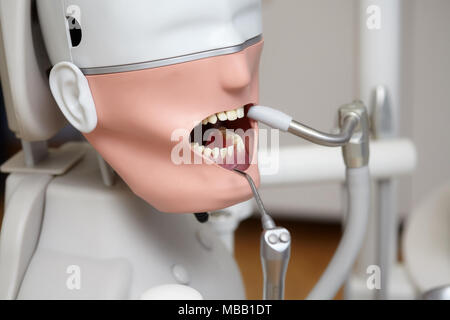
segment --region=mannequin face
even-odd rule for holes
[[[213,115],[258,103],[258,69],[262,46],[260,42],[240,52],[157,68],[128,72],[87,76],[97,115],[97,124],[94,130],[85,134],[86,138],[123,179],[135,193],[160,211],[166,212],[185,213],[211,211],[227,207],[251,198],[252,194],[245,178],[229,170],[235,166],[246,171],[259,186],[259,174],[256,162],[257,152],[257,124],[246,117],[232,121],[228,120],[202,126],[202,120]],[[227,155],[227,160],[214,160],[214,152],[210,157],[191,147],[189,137],[193,129],[203,127],[202,138],[205,129],[224,127],[231,130],[242,129],[247,132],[248,139],[243,138],[245,149],[242,159],[242,144],[237,158],[237,146],[231,142],[220,141],[215,134],[219,130],[212,130],[213,136],[210,142],[203,141],[204,148],[233,147],[233,156]],[[178,163],[180,158],[190,159],[189,163]],[[227,165],[218,165],[222,161]],[[179,135],[184,132],[184,139]]]

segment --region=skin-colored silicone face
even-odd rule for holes
[[[234,172],[207,161],[197,164],[175,164],[172,158],[174,147],[180,144],[180,140],[172,141],[173,133],[181,129],[189,132],[204,119],[213,114],[238,108],[245,105],[258,103],[258,76],[259,62],[263,44],[261,42],[237,53],[163,67],[137,71],[103,75],[87,76],[97,111],[98,124],[94,131],[85,135],[88,140],[115,170],[137,195],[162,212],[179,213],[187,213],[211,211],[227,207],[251,198],[252,194],[246,179]],[[253,161],[246,171],[258,185],[260,180],[256,161],[257,137],[251,146]],[[251,126],[256,129],[256,123],[251,122]],[[194,154],[187,145],[192,158]]]

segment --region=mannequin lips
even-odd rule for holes
[[[221,167],[230,170],[237,169],[245,171],[250,165],[253,158],[252,152],[254,143],[257,138],[257,126],[256,122],[246,116],[249,108],[254,104],[247,104],[236,109],[222,111],[209,116],[193,129],[190,136],[191,148],[197,156],[201,156],[206,163],[215,163]]]

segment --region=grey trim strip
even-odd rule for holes
[[[93,75],[134,71],[159,67],[182,63],[206,58],[236,53],[241,51],[261,41],[262,39],[262,34],[248,40],[241,44],[229,47],[205,51],[192,54],[185,55],[164,59],[150,61],[146,62],[113,66],[86,68],[80,70],[86,75]]]

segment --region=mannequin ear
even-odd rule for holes
[[[88,133],[94,130],[97,125],[97,117],[95,105],[92,96],[87,79],[78,67],[71,63],[67,62],[60,62],[52,68],[49,79],[50,88],[54,98],[60,109],[70,124],[83,133]]]

